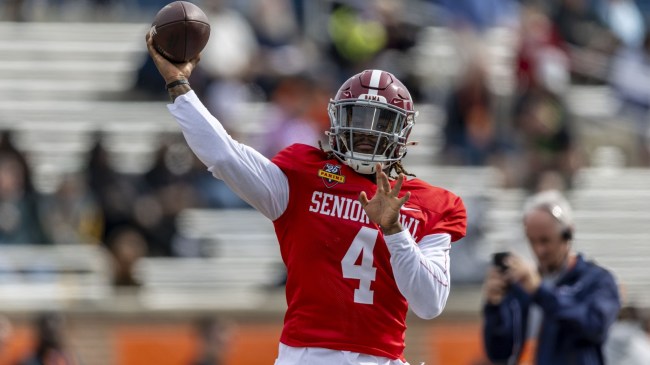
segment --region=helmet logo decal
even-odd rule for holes
[[[327,188],[331,188],[335,186],[339,183],[345,183],[345,176],[340,173],[341,169],[341,166],[328,163],[326,163],[324,167],[318,171],[318,175],[322,178],[324,184]]]
[[[375,101],[380,102],[386,103],[387,101],[385,97],[381,95],[366,94],[362,94],[360,95],[359,95],[358,99],[365,100]]]

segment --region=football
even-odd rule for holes
[[[201,52],[208,42],[210,34],[210,26],[206,14],[195,4],[185,1],[175,1],[163,7],[156,15],[152,23],[151,30],[152,41],[154,46],[159,53],[172,62],[177,63],[187,62],[195,57]]]

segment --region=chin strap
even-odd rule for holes
[[[356,160],[350,159],[346,159],[345,163],[355,171],[358,173],[363,174],[371,175],[376,173],[375,162],[363,162]]]
[[[372,159],[372,155],[358,153],[354,154],[364,158],[367,156],[367,160],[365,161],[352,158],[349,152],[345,152],[345,164],[347,165],[357,172],[363,174],[376,174],[376,169],[375,164],[380,161],[367,161]],[[382,165],[382,169],[386,169],[388,166],[385,162],[380,162]]]

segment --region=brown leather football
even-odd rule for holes
[[[175,1],[160,9],[152,23],[151,33],[154,47],[167,59],[175,63],[187,62],[195,57],[201,52],[208,42],[210,34],[210,26],[206,14],[195,4],[185,1]]]

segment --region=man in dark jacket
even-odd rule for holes
[[[611,273],[573,251],[571,247],[573,224],[570,206],[558,191],[546,191],[529,198],[524,209],[524,228],[531,248],[537,260],[537,268],[515,254],[504,257],[502,267],[496,266],[489,270],[484,287],[485,303],[483,309],[484,322],[483,337],[487,356],[496,364],[524,364],[525,353],[530,353],[535,365],[604,365],[602,347],[610,326],[615,320],[620,309],[620,301],[618,287]]]

